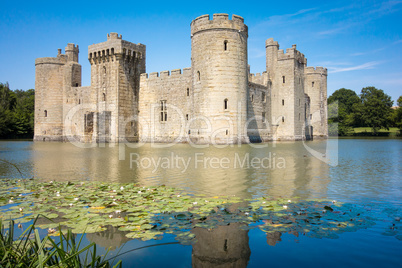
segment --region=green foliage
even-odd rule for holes
[[[15,226],[14,221],[10,221],[8,229],[5,228],[0,218],[0,267],[78,267],[100,267],[105,268],[112,267],[108,260],[105,260],[106,254],[102,257],[96,255],[96,244],[92,243],[84,247],[81,247],[82,237],[77,243],[74,234],[69,230],[64,234],[60,231],[58,237],[60,242],[58,242],[47,235],[41,239],[38,231],[33,224],[20,235],[18,239],[14,240],[14,230]],[[122,267],[121,260],[113,267]],[[82,260],[82,255],[86,256]]]
[[[392,105],[391,97],[384,93],[383,90],[372,87],[367,87],[362,89],[360,97],[352,90],[343,88],[335,91],[328,99],[328,111],[329,135],[349,136],[353,134],[353,128],[369,126],[372,129],[375,136],[381,128],[390,129],[388,127],[399,126],[400,118],[398,114],[400,109],[394,111],[391,109]]]
[[[385,94],[383,90],[372,87],[366,87],[362,89],[360,96],[362,103],[362,118],[366,126],[368,126],[372,128],[374,135],[381,128],[389,129],[390,125],[389,117],[391,113],[391,109],[393,102],[391,99],[391,97]]]
[[[400,132],[399,134],[401,135],[402,133],[402,96],[400,96],[397,101],[398,107],[395,111],[394,113],[395,119],[395,126],[398,127],[398,128]]]
[[[9,85],[0,83],[0,138],[29,138],[33,137],[34,125],[34,97],[35,93],[33,89],[31,89],[26,91],[18,90],[13,91],[9,89]]]
[[[328,98],[328,104],[330,104],[337,101],[338,102],[338,106],[342,107],[342,108],[346,114],[349,114],[353,112],[352,108],[354,104],[359,103],[360,103],[360,100],[358,96],[354,91],[349,89],[342,88],[337,90]]]
[[[350,135],[353,131],[353,126],[356,125],[355,122],[358,122],[358,118],[354,117],[353,111],[359,107],[360,102],[359,98],[355,92],[349,89],[342,88],[335,91],[328,99],[329,135],[334,136],[345,136]]]

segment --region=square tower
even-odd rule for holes
[[[85,115],[94,120],[91,122],[94,139],[98,142],[113,142],[136,141],[138,138],[138,132],[135,118],[138,114],[138,98],[139,92],[140,74],[145,72],[146,47],[142,44],[136,44],[123,40],[121,35],[114,33],[107,34],[107,41],[89,46],[88,51],[88,56],[91,66],[91,86],[92,90],[91,103],[96,105],[95,111],[90,111]]]

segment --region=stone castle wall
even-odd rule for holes
[[[212,138],[218,143],[228,143],[247,142],[247,134],[244,126],[247,119],[247,106],[248,74],[247,47],[248,29],[244,22],[243,18],[235,15],[230,20],[227,14],[214,14],[211,20],[208,14],[197,18],[191,24],[192,55],[191,53],[192,64],[194,99],[194,116],[201,119],[194,124],[197,129],[195,139],[201,143],[210,143]],[[201,120],[204,116],[208,120]]]
[[[79,47],[73,44],[68,44],[63,55],[60,48],[57,57],[36,59],[35,140],[65,140],[85,142],[180,142],[225,144],[279,140],[303,140],[312,137],[327,138],[327,111],[326,99],[327,69],[320,67],[307,67],[307,60],[295,45],[285,51],[279,49],[279,44],[271,38],[266,41],[266,70],[256,74],[249,74],[247,49],[248,29],[242,17],[233,15],[230,19],[228,14],[202,15],[191,22],[191,68],[146,74],[146,47],[141,43],[136,44],[123,40],[121,35],[111,33],[107,35],[107,41],[88,46],[88,59],[91,65],[91,87],[81,87],[81,66],[78,62]]]
[[[187,141],[188,136],[191,131],[191,121],[193,117],[193,95],[191,74],[192,76],[191,68],[186,68],[182,70],[178,69],[170,71],[164,71],[160,73],[142,74],[141,76],[139,102],[139,134],[141,142],[172,142],[174,141],[183,142]]]
[[[328,138],[327,109],[327,69],[322,67],[306,67],[305,70],[305,86],[306,92],[310,97],[311,101],[310,120],[313,127],[313,138]]]

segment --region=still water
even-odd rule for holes
[[[245,198],[253,198],[264,196],[290,198],[322,198],[372,206],[381,213],[383,207],[402,210],[402,139],[331,139],[325,141],[270,143],[257,145],[262,149],[251,145],[197,148],[184,144],[179,144],[169,147],[146,144],[135,148],[119,145],[100,145],[90,148],[81,148],[68,143],[45,143],[0,141],[0,158],[16,165],[20,171],[10,164],[0,161],[0,177],[33,177],[43,180],[90,180],[137,183],[141,185],[164,185],[181,188],[195,195],[202,194],[208,196],[233,195]],[[114,255],[141,247],[147,247],[121,256],[126,267],[136,266],[147,267],[262,267],[266,266],[281,267],[295,266],[314,267],[362,266],[369,267],[402,267],[402,242],[393,236],[382,235],[391,223],[378,220],[375,226],[354,232],[344,233],[337,239],[320,239],[307,237],[300,234],[277,233],[267,234],[257,229],[244,230],[238,225],[221,226],[215,230],[194,229],[198,242],[191,247],[173,243],[174,237],[167,236],[161,241],[139,241],[126,239],[125,234],[111,228],[102,234],[88,234],[87,239],[105,248],[112,246]]]

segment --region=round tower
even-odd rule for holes
[[[246,129],[247,109],[248,70],[247,55],[247,47],[248,29],[242,17],[233,14],[231,21],[227,14],[214,14],[211,21],[209,15],[200,16],[191,22],[192,53],[192,75],[194,95],[194,114],[197,119],[191,126],[191,138],[201,143],[229,143],[248,142]]]
[[[310,118],[311,126],[313,127],[312,132],[313,138],[328,138],[327,108],[327,69],[322,67],[305,67],[305,91],[310,98]]]
[[[46,141],[50,140],[55,141],[61,141],[63,138],[63,98],[64,76],[64,67],[67,61],[66,56],[61,54],[61,50],[59,50],[58,56],[54,58],[49,57],[36,59],[35,64],[36,77],[35,78],[35,121],[34,140]]]

